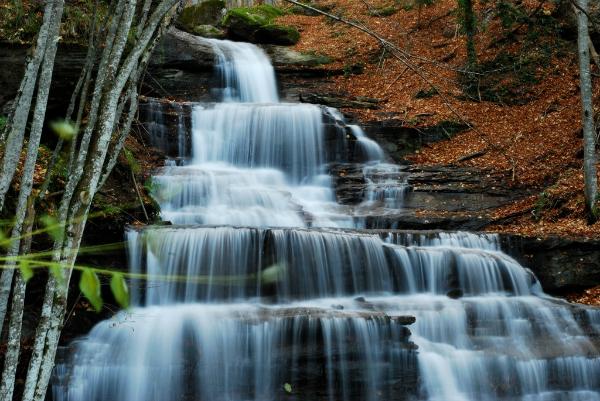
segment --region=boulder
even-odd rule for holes
[[[276,68],[297,67],[303,68],[304,67],[316,67],[331,63],[333,61],[330,57],[313,53],[309,53],[299,52],[289,48],[281,46],[269,45],[264,45],[264,49],[270,57],[273,63]]]
[[[209,25],[214,26],[218,24],[222,18],[226,7],[224,0],[206,0],[201,3],[184,8],[177,20],[176,25],[178,28],[191,33],[199,33],[197,32],[199,26]]]
[[[253,7],[242,7],[229,10],[222,21],[222,25],[227,29],[227,33],[230,38],[235,39],[249,41],[255,43],[287,45],[292,45],[298,42],[300,35],[298,31],[293,27],[277,24],[275,23],[275,19],[280,16],[285,15],[283,11],[275,7],[264,4]]]

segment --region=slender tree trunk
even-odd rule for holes
[[[474,11],[473,6],[473,0],[458,0],[462,7],[463,23],[467,39],[466,45],[467,47],[467,57],[469,69],[472,70],[476,66],[477,62],[477,58],[475,46],[475,42],[476,20]]]
[[[21,273],[16,271],[16,275],[13,290],[10,319],[8,329],[8,338],[7,351],[5,357],[2,381],[0,388],[0,399],[5,400],[11,400],[13,397],[14,386],[20,351],[21,333],[26,290],[26,283]],[[35,217],[34,200],[31,195],[28,202],[28,208],[26,221],[25,234],[21,250],[21,254],[26,254],[30,252],[32,240],[31,233]]]
[[[594,117],[590,60],[589,32],[587,10],[588,12],[588,0],[577,0],[580,8],[576,10],[578,23],[578,46],[580,77],[580,85],[582,109],[582,117],[584,148],[584,162],[583,160],[586,208],[589,222],[593,224],[597,219],[596,203],[598,195],[598,190],[596,164],[596,134],[594,124]]]
[[[67,222],[66,235],[55,242],[55,251],[53,259],[64,268],[64,282],[61,286],[53,279],[48,280],[42,314],[23,396],[24,401],[43,401],[46,393],[63,324],[67,305],[67,289],[93,198],[112,161],[112,153],[107,161],[109,147],[113,152],[123,146],[123,132],[128,132],[133,113],[131,109],[120,130],[116,128],[120,118],[118,111],[123,109],[124,102],[131,93],[122,93],[128,81],[135,89],[135,80],[139,78],[138,67],[143,63],[160,33],[159,27],[171,19],[165,17],[180,0],[163,0],[153,7],[153,13],[148,17],[149,1],[145,1],[140,18],[146,22],[142,30],[138,30],[138,36],[135,44],[125,59],[122,58],[129,29],[132,23],[136,2],[132,0],[120,0],[116,7],[115,16],[110,27],[92,97],[89,117],[85,131],[77,149],[77,158],[71,166],[69,177],[59,210],[58,220]],[[130,99],[130,105],[135,106],[135,99]],[[115,77],[109,81],[106,76]]]
[[[9,257],[18,255],[20,245],[18,239],[21,235],[21,230],[27,207],[27,202],[31,194],[33,183],[33,178],[38,151],[45,115],[57,46],[59,28],[64,4],[64,0],[56,0],[51,11],[50,21],[46,34],[46,48],[39,50],[44,54],[42,68],[39,79],[37,96],[29,138],[26,157],[21,178],[17,209],[15,215],[15,220],[12,232],[12,242],[7,255]],[[14,270],[10,268],[4,270],[0,279],[0,331],[1,331],[6,313],[11,284],[13,279]]]
[[[8,123],[8,130],[4,131],[2,140],[3,150],[4,150],[0,167],[0,211],[2,211],[6,195],[11,183],[20,157],[28,118],[32,102],[34,90],[36,85],[39,68],[44,58],[53,22],[54,1],[48,1],[45,7],[43,21],[36,43],[33,57],[28,64],[21,85],[10,121]]]

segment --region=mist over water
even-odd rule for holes
[[[533,274],[499,249],[499,240],[494,234],[450,233],[423,234],[359,232],[340,228],[361,228],[353,210],[338,204],[326,168],[323,109],[315,105],[279,103],[273,69],[264,52],[250,44],[211,40],[219,61],[216,70],[221,79],[222,103],[194,107],[192,122],[192,158],[184,165],[167,165],[154,178],[154,196],[160,205],[162,219],[175,224],[128,230],[130,271],[148,273],[151,279],[131,283],[136,307],[101,323],[67,349],[54,372],[53,400],[58,401],[264,401],[268,400],[345,401],[427,400],[432,401],[600,401],[600,353],[597,347],[600,330],[600,312],[568,304],[545,295]],[[383,150],[357,126],[350,127],[367,161],[363,170],[368,187],[360,208],[400,209],[408,184],[399,167],[386,162]],[[165,139],[163,131],[155,146]]]

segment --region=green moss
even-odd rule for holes
[[[258,27],[272,23],[274,19],[285,14],[286,13],[282,10],[270,5],[264,4],[259,6],[234,8],[228,11],[223,20],[223,25],[228,26],[226,25],[230,24],[232,19],[240,19],[244,21],[249,25],[252,25]]]
[[[202,25],[216,25],[221,21],[222,13],[226,6],[225,2],[222,0],[207,0],[198,4],[187,7],[182,11],[178,18],[176,23],[179,28],[192,33],[196,27]]]
[[[264,39],[264,42],[269,43],[273,42],[277,44],[282,44],[291,45],[297,43],[300,38],[300,34],[295,28],[288,26],[276,24],[267,24],[269,25],[262,26],[257,33],[258,36]]]
[[[209,38],[213,38],[220,39],[225,37],[225,33],[221,30],[211,25],[198,25],[193,28],[193,33],[199,36]]]
[[[222,25],[227,28],[228,35],[236,39],[240,39],[260,43],[265,43],[287,45],[296,44],[300,37],[299,33],[295,28],[275,23],[275,19],[285,14],[283,10],[277,8],[270,5],[263,4],[255,7],[245,7],[230,9],[222,21]]]

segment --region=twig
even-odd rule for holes
[[[148,215],[142,198],[141,195],[134,172],[130,168],[130,171],[135,190],[143,212],[146,220],[146,223],[149,223],[150,220]]]
[[[482,151],[479,151],[471,153],[467,155],[461,157],[457,159],[458,162],[462,162],[466,161],[483,156],[488,152],[485,150]]]
[[[395,81],[391,82],[385,90],[384,93],[384,98],[387,94],[387,93],[392,86],[401,78],[408,69],[408,67],[405,67],[404,70],[402,70],[394,80]]]

